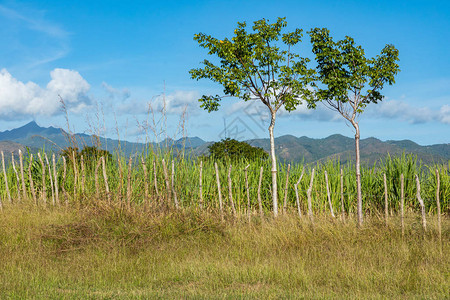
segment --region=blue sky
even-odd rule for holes
[[[266,112],[255,103],[244,103],[236,99],[226,99],[219,112],[208,113],[201,110],[197,101],[202,94],[221,94],[220,86],[205,80],[197,81],[191,80],[188,71],[198,67],[207,54],[193,39],[194,34],[201,32],[220,38],[230,37],[238,21],[245,21],[249,24],[262,18],[274,21],[279,17],[286,17],[288,29],[301,28],[306,31],[313,27],[327,27],[336,40],[349,35],[366,50],[368,56],[376,56],[386,44],[394,44],[400,51],[400,71],[395,85],[386,87],[382,92],[386,97],[382,103],[369,106],[360,118],[361,136],[390,140],[410,139],[422,145],[450,142],[450,1],[97,1],[0,1],[0,10],[0,131],[11,129],[35,119],[41,126],[68,127],[58,96],[63,97],[67,108],[70,129],[77,132],[96,133],[110,137],[138,141],[161,139],[165,137],[198,136],[206,140],[220,140],[226,132],[229,137],[243,139],[268,137]],[[320,138],[336,133],[353,137],[353,131],[342,119],[320,105],[315,111],[309,111],[301,107],[292,114],[282,113],[277,120],[275,131],[276,136],[287,134]],[[306,34],[299,49],[301,55],[312,57],[309,40]],[[165,100],[165,117],[160,113]]]

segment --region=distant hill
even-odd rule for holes
[[[14,152],[15,153],[13,154],[18,153],[19,148],[22,151],[26,151],[26,147],[21,144],[15,142],[7,141],[0,141],[0,151],[4,152],[4,154],[9,154]]]
[[[19,143],[14,142],[10,141],[0,141],[0,152],[3,152],[4,154],[5,163],[8,165],[12,158],[12,155],[10,154],[14,154],[16,160],[18,160],[19,154],[19,149],[26,156],[29,149],[31,153],[36,153],[39,151],[37,148],[27,147]]]
[[[0,151],[4,152],[5,158],[7,157],[9,158],[12,152],[14,155],[18,155],[19,150],[20,150],[24,153],[28,152],[27,151],[26,147],[23,145],[15,142],[7,141],[0,141]]]
[[[110,139],[100,138],[98,139],[94,136],[83,134],[77,134],[71,135],[59,128],[50,127],[48,128],[40,127],[37,123],[33,121],[19,128],[3,132],[0,132],[0,141],[11,141],[35,149],[43,149],[58,152],[62,149],[75,145],[82,149],[85,145],[90,146],[97,144],[99,142],[107,148],[111,141],[112,149],[118,147],[118,141],[114,141]],[[127,148],[131,146],[128,144],[123,147]]]
[[[131,155],[142,152],[147,146],[160,147],[173,147],[176,149],[188,148],[187,149],[199,147],[205,143],[203,140],[197,137],[187,137],[176,140],[166,139],[159,143],[152,143],[148,144],[140,143],[136,143],[95,136],[82,133],[70,134],[63,129],[51,127],[47,128],[41,127],[34,121],[15,129],[0,132],[0,142],[3,142],[3,152],[10,152],[10,148],[22,146],[22,152],[25,146],[37,151],[37,149],[42,149],[57,152],[72,145],[81,149],[85,146],[95,146],[100,145],[101,148],[111,152],[120,151],[126,155]]]
[[[285,161],[296,162],[303,161],[307,163],[326,160],[332,158],[339,158],[342,163],[349,161],[354,161],[355,151],[354,139],[337,134],[321,139],[314,139],[303,136],[298,138],[291,135],[287,135],[275,138],[276,152],[279,158]],[[361,161],[368,164],[372,164],[389,153],[391,156],[400,155],[404,152],[414,154],[425,163],[442,162],[448,162],[450,159],[450,144],[440,144],[428,146],[421,146],[409,140],[397,141],[388,141],[384,142],[375,138],[368,138],[360,140]],[[257,139],[248,141],[251,145],[261,147],[267,151],[271,150],[269,139]]]
[[[79,148],[101,144],[101,148],[113,152],[119,150],[127,156],[143,152],[147,147],[162,148],[170,147],[180,150],[184,149],[194,155],[203,155],[208,153],[208,146],[214,142],[207,142],[198,137],[187,137],[174,140],[169,138],[157,143],[146,144],[123,141],[83,134],[75,134],[71,135],[62,129],[51,127],[47,128],[41,127],[33,121],[17,129],[0,132],[0,150],[9,153],[14,150],[20,149],[25,153],[28,146],[33,153],[40,149],[51,150],[57,152],[73,144],[72,139]],[[325,138],[317,139],[304,136],[298,137],[291,135],[286,135],[275,138],[277,156],[283,161],[312,163],[338,157],[342,163],[354,160],[354,139],[339,134],[335,134]],[[368,138],[360,140],[361,154],[361,161],[370,165],[389,154],[393,156],[404,153],[413,153],[425,163],[441,162],[446,163],[450,160],[450,144],[441,144],[422,146],[410,140],[392,141],[382,141],[375,138]],[[270,148],[270,143],[268,139],[253,139],[247,141],[250,145],[260,147],[269,152]]]
[[[53,127],[45,128],[39,126],[36,122],[33,121],[19,128],[2,132],[0,132],[0,140],[8,140],[12,141],[19,140],[26,140],[34,135],[51,136],[61,134],[62,130]]]

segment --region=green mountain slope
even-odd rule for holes
[[[157,148],[171,147],[178,151],[184,149],[194,155],[203,155],[208,153],[208,147],[213,142],[206,142],[197,137],[187,137],[175,140],[169,138],[157,143],[146,144],[123,141],[83,134],[70,135],[62,129],[50,127],[46,128],[41,127],[33,121],[19,128],[0,133],[0,145],[5,153],[19,148],[26,153],[25,146],[30,147],[34,152],[38,149],[52,150],[58,152],[66,147],[75,145],[79,148],[86,146],[101,145],[101,148],[106,149],[111,152],[119,151],[127,156],[140,153],[150,146]],[[281,161],[290,162],[301,162],[312,163],[338,157],[344,163],[354,160],[354,139],[339,134],[335,134],[325,138],[317,139],[304,136],[298,137],[291,135],[286,135],[275,138],[277,156]],[[422,146],[410,140],[392,141],[382,141],[375,138],[367,138],[360,141],[362,162],[370,165],[389,154],[393,156],[404,153],[413,153],[425,163],[447,163],[450,159],[450,144],[442,144]],[[253,139],[247,141],[250,145],[260,147],[269,153],[270,147],[269,139]]]

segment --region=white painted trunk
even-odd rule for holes
[[[425,233],[427,229],[425,228],[427,227],[426,220],[426,215],[424,203],[423,199],[421,197],[421,190],[419,178],[417,174],[416,173],[415,177],[417,188],[417,199],[420,205],[422,217],[422,223],[424,231]]]
[[[273,209],[274,217],[278,217],[278,203],[277,182],[277,167],[275,151],[274,133],[275,119],[275,112],[272,112],[271,121],[269,128],[270,142],[271,151],[270,151],[272,166],[271,172],[272,174],[272,191]]]
[[[357,191],[357,209],[358,225],[361,226],[363,222],[362,202],[361,183],[360,162],[360,145],[359,147],[360,135],[359,126],[357,122],[353,121],[352,120],[352,125],[353,125],[356,131],[355,136],[355,141],[356,163],[356,169]]]

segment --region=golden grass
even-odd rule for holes
[[[76,208],[35,208],[25,205],[8,206],[0,215],[0,298],[60,298],[71,299],[92,298],[96,299],[163,298],[291,298],[324,299],[361,298],[367,299],[392,298],[442,299],[449,297],[450,243],[449,219],[444,217],[442,250],[438,240],[434,215],[429,221],[428,232],[423,235],[419,216],[411,215],[407,218],[405,236],[401,236],[400,221],[394,216],[388,226],[376,217],[367,217],[362,229],[351,219],[344,222],[324,216],[315,216],[313,223],[305,218],[301,220],[293,214],[262,220],[255,216],[250,225],[244,217],[236,219],[229,216],[223,223],[215,212],[201,212],[192,210],[157,212],[137,206],[130,211],[116,207],[109,207],[98,203]]]

